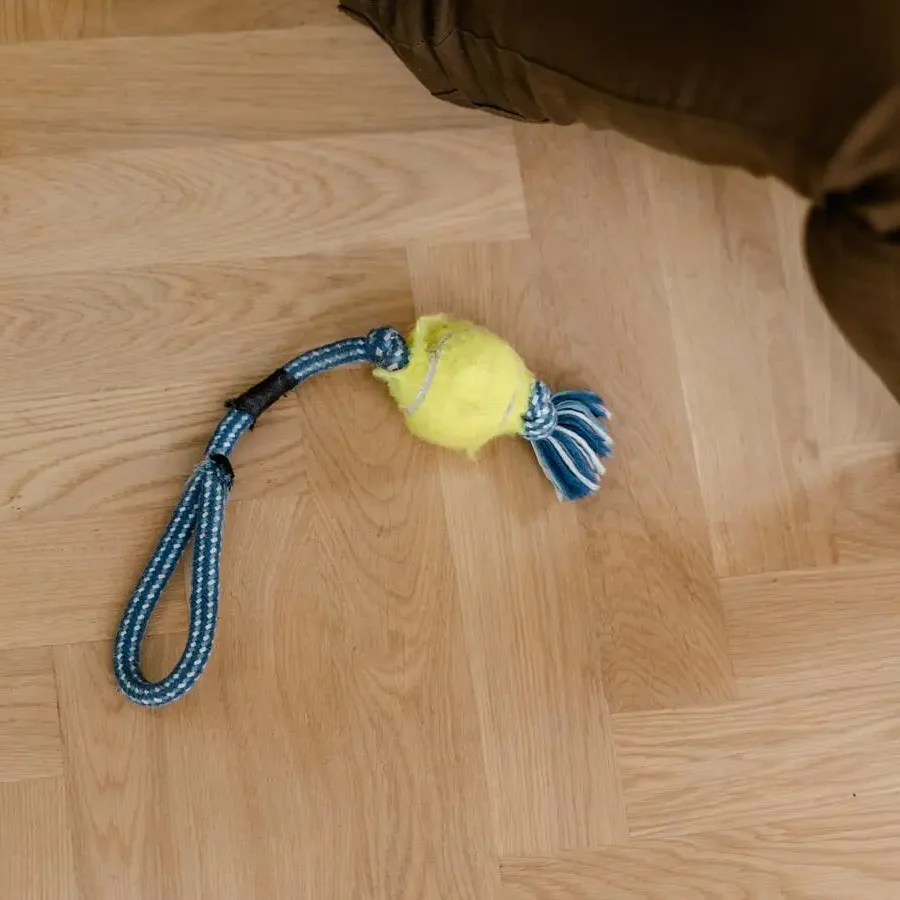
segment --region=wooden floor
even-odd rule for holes
[[[320,0],[0,0],[0,696],[0,897],[24,900],[896,900],[900,893],[900,413],[829,325],[808,283],[799,249],[800,204],[775,185],[666,158],[612,136],[512,125],[433,102],[376,38]],[[614,409],[617,450],[603,494],[585,505],[558,505],[523,442],[502,441],[475,464],[412,442],[379,385],[358,370],[326,377],[284,400],[238,448],[236,489],[227,522],[222,612],[214,659],[200,685],[180,704],[150,713],[123,702],[112,683],[110,641],[127,597],[226,399],[308,346],[438,310],[476,318],[508,337],[552,384],[596,386]],[[154,624],[145,664],[157,676],[178,657],[185,627],[185,580],[178,576]]]

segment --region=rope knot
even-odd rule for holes
[[[528,440],[532,442],[549,438],[554,432],[558,423],[558,412],[553,402],[551,390],[545,382],[539,380],[533,385],[528,407],[523,420],[524,425],[522,434]]]
[[[409,362],[409,348],[402,334],[392,327],[379,327],[369,332],[366,339],[369,358],[377,368],[389,371],[395,371],[405,368]]]

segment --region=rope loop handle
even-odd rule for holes
[[[120,626],[114,649],[114,673],[122,691],[132,702],[149,707],[162,706],[187,693],[200,677],[211,655],[218,611],[222,529],[227,498],[234,480],[231,464],[226,456],[216,453],[207,457],[198,467],[188,483],[157,548],[152,556],[132,597]],[[191,576],[190,618],[187,641],[180,659],[170,674],[159,682],[151,683],[144,678],[139,669],[140,648],[151,616],[188,544],[193,537],[194,543]]]
[[[403,336],[393,328],[377,328],[364,337],[343,340],[303,353],[237,398],[228,401],[229,412],[224,416],[208,445],[203,458],[188,481],[167,526],[126,606],[114,643],[113,670],[120,691],[131,701],[145,707],[163,707],[185,696],[199,680],[211,656],[218,617],[222,539],[226,506],[234,480],[230,457],[240,437],[254,426],[256,419],[278,399],[314,375],[351,364],[366,362],[392,371],[406,366],[410,355]],[[140,652],[148,623],[191,539],[194,543],[191,567],[188,635],[183,653],[172,671],[160,681],[149,682],[140,671]]]

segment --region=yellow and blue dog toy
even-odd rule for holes
[[[438,315],[420,318],[408,340],[392,327],[376,328],[365,337],[342,340],[305,352],[226,405],[230,409],[216,429],[132,595],[120,623],[114,647],[114,672],[120,691],[132,702],[147,707],[162,707],[184,696],[196,683],[210,658],[218,612],[221,545],[225,507],[235,476],[229,459],[240,437],[253,427],[258,417],[278,399],[314,375],[357,363],[370,363],[402,411],[409,430],[421,440],[473,455],[493,438],[519,434],[531,443],[542,469],[562,500],[577,500],[597,492],[604,470],[602,459],[611,453],[612,443],[605,426],[610,416],[599,396],[589,391],[566,391],[553,394],[545,383],[535,378],[509,343],[475,324]],[[152,613],[190,540],[193,539],[189,628],[185,649],[171,673],[158,682],[148,682],[140,672],[140,647]]]

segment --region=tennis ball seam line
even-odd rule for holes
[[[450,339],[472,329],[465,329],[452,333],[447,333],[440,338],[434,350],[429,353],[428,369],[416,395],[411,403],[403,409],[408,416],[414,415],[424,402],[436,376],[437,369],[444,346]]]
[[[518,400],[519,396],[518,390],[513,392],[508,405],[501,420],[501,425],[505,425],[512,414]]]

